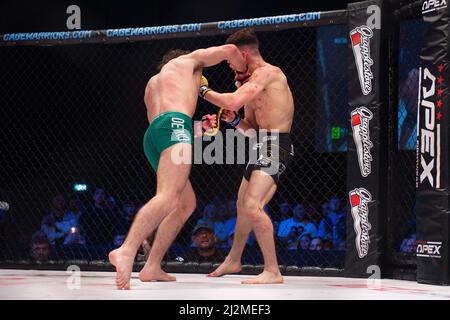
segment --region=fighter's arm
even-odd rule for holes
[[[244,118],[241,118],[238,112],[228,110],[224,110],[220,119],[228,123],[234,127],[242,134],[246,136],[252,137],[256,134],[256,130],[258,130],[258,126],[253,109],[247,106],[244,106]]]
[[[251,101],[263,91],[266,86],[271,80],[272,76],[269,70],[256,70],[249,79],[248,81],[238,88],[235,92],[229,93],[220,93],[210,90],[205,94],[204,98],[211,103],[222,107],[227,110],[233,111],[237,111],[244,105]]]
[[[241,124],[236,126],[237,129],[242,130],[253,129],[257,130],[259,126],[257,124],[255,115],[254,110],[246,105],[245,107],[244,105],[244,119],[242,119]]]
[[[196,50],[189,54],[197,63],[199,67],[208,67],[216,65],[225,60],[227,60],[229,64],[233,66],[239,70],[245,71],[246,67],[246,63],[240,51],[235,45],[231,44],[226,45],[218,46],[201,49]]]

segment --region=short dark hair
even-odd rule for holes
[[[324,239],[322,237],[318,236],[314,237],[312,237],[311,241],[316,239],[320,240],[322,244],[324,243]]]
[[[190,53],[190,51],[189,50],[173,49],[174,50],[169,50],[169,51],[165,53],[161,60],[157,68],[159,72],[165,64],[166,64],[171,60],[183,55]]]
[[[246,28],[238,31],[229,36],[226,41],[226,44],[233,44],[237,46],[241,46],[246,45],[254,46],[259,49],[259,42],[256,34],[252,29]]]
[[[41,231],[36,231],[32,236],[31,242],[31,246],[35,245],[36,244],[44,244],[49,245],[49,242],[47,237],[45,233]]]

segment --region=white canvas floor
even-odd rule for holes
[[[174,274],[177,278],[177,282],[167,283],[158,282],[142,283],[137,278],[137,274],[133,274],[132,284],[132,290],[126,291],[116,290],[114,284],[114,273],[108,272],[81,272],[81,277],[77,279],[62,271],[0,270],[0,299],[30,299],[111,300],[115,299],[154,300],[212,300],[216,299],[227,300],[286,300],[319,299],[323,300],[334,299],[367,299],[371,300],[386,299],[390,300],[433,299],[450,299],[450,287],[425,285],[410,281],[382,279],[379,283],[369,283],[364,279],[360,279],[321,277],[284,277],[285,283],[280,285],[241,285],[241,280],[252,276],[233,275],[212,279],[200,274]]]

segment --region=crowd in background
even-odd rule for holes
[[[413,205],[410,216],[411,218],[407,220],[403,227],[403,229],[400,235],[401,242],[399,248],[399,252],[404,253],[416,253],[417,244],[416,241],[416,207],[417,206]]]
[[[119,206],[115,198],[104,189],[96,188],[90,200],[84,203],[76,193],[68,199],[62,194],[54,196],[50,204],[50,209],[43,216],[40,228],[33,234],[31,244],[31,255],[34,260],[43,261],[52,258],[52,247],[62,248],[62,253],[89,248],[88,255],[93,249],[99,251],[99,257],[122,244],[140,205],[126,200]],[[282,202],[274,211],[268,206],[263,208],[273,222],[275,240],[278,248],[283,248],[290,251],[345,251],[346,211],[338,197],[333,196],[322,204],[319,211],[299,203]],[[168,254],[168,258],[180,261],[221,261],[232,246],[237,219],[236,199],[222,200],[216,196],[212,201],[203,203],[200,199],[195,213],[185,226],[190,231],[179,236]],[[143,243],[139,257],[144,260],[153,242],[153,236]],[[247,248],[257,249],[256,237],[252,231],[247,242]]]

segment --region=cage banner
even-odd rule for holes
[[[384,240],[383,229],[383,208],[385,200],[383,181],[385,174],[384,166],[386,145],[385,140],[386,127],[384,119],[386,114],[387,104],[385,100],[383,74],[381,70],[384,65],[381,60],[383,58],[381,29],[382,1],[367,1],[348,5],[348,27],[350,42],[348,57],[349,99],[350,126],[348,140],[347,183],[348,200],[350,204],[350,211],[347,218],[347,248],[345,269],[348,276],[361,277],[367,276],[367,268],[372,265],[380,266]]]
[[[450,285],[449,248],[449,230],[450,222],[449,215],[450,211],[449,202],[449,147],[448,92],[449,16],[449,11],[446,1],[429,1],[423,1],[422,8],[423,19],[425,23],[420,60],[419,75],[417,149],[416,157],[417,173],[417,249],[417,281],[425,283]]]
[[[158,39],[179,38],[202,36],[228,34],[233,32],[240,28],[250,27],[257,31],[278,30],[300,27],[311,27],[329,24],[345,23],[346,17],[346,10],[336,10],[323,12],[319,11],[248,19],[242,19],[203,23],[194,23],[178,25],[172,25],[145,27],[98,30],[88,30],[53,32],[41,32],[13,33],[0,35],[0,46],[33,45],[63,45],[85,43],[104,43],[145,41]]]

